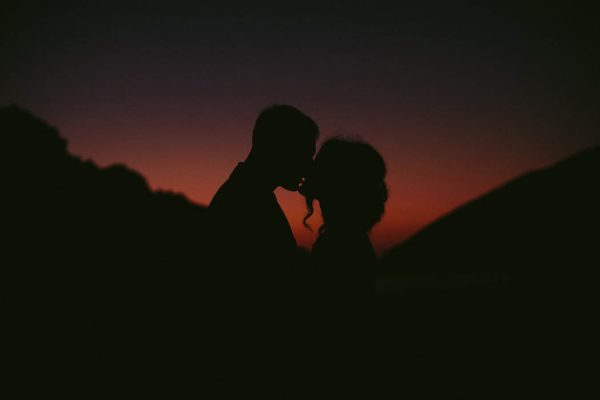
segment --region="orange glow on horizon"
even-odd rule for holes
[[[531,169],[547,166],[570,153],[580,149],[579,143],[572,143],[569,148],[542,149],[535,143],[517,143],[508,139],[491,143],[476,133],[484,130],[485,121],[469,120],[470,135],[464,134],[459,124],[445,126],[438,136],[430,134],[430,130],[440,126],[429,126],[427,119],[407,119],[404,126],[374,118],[380,122],[374,133],[372,125],[365,120],[370,115],[356,116],[348,115],[347,126],[354,126],[350,134],[357,133],[381,152],[388,166],[387,182],[390,194],[383,220],[372,230],[371,239],[379,255],[404,240],[437,218],[466,202]],[[153,189],[169,190],[183,194],[196,203],[206,205],[240,160],[244,159],[250,147],[250,129],[255,119],[255,110],[250,109],[231,118],[226,112],[203,117],[190,114],[183,118],[160,116],[148,119],[144,115],[135,120],[125,116],[114,116],[109,123],[87,116],[44,116],[68,140],[71,153],[93,160],[101,166],[117,163],[123,163],[142,174]],[[276,192],[300,246],[311,249],[320,223],[317,215],[310,219],[313,233],[301,224],[306,212],[303,197],[281,189]],[[299,108],[303,109],[321,124],[321,141],[338,132],[339,118],[328,117],[327,113],[314,112],[300,104]],[[496,130],[504,131],[510,128],[497,124]]]

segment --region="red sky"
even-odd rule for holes
[[[454,116],[440,123],[439,116],[431,119],[429,115],[404,120],[398,116],[373,115],[369,117],[347,113],[340,117],[333,104],[331,110],[313,110],[310,104],[289,101],[304,110],[320,123],[323,138],[339,133],[359,135],[379,149],[388,163],[390,196],[384,218],[371,234],[379,253],[401,241],[431,221],[467,201],[528,170],[545,166],[592,143],[580,139],[571,141],[560,139],[561,143],[552,143],[552,133],[564,129],[560,124],[536,126],[529,119],[509,120],[486,127],[489,120]],[[244,158],[250,147],[251,130],[255,116],[263,105],[255,104],[253,108],[214,110],[209,116],[191,113],[185,118],[156,114],[144,115],[126,114],[107,117],[81,114],[80,119],[67,115],[41,115],[57,127],[69,140],[69,149],[75,154],[92,159],[102,166],[117,162],[122,162],[142,173],[153,187],[181,192],[197,203],[206,204],[237,163]],[[305,211],[303,200],[298,194],[279,189],[277,194],[300,245],[310,248],[315,235],[303,227],[301,222]],[[507,135],[520,129],[539,130],[536,135]],[[316,230],[319,224],[319,217],[312,217],[311,223]],[[535,138],[545,135],[551,138],[541,142]]]
[[[384,220],[373,230],[373,241],[380,252],[457,206],[530,169],[546,166],[572,153],[600,143],[598,106],[599,90],[597,46],[598,26],[591,13],[571,5],[512,6],[468,1],[413,3],[395,9],[365,7],[363,2],[276,4],[245,2],[209,6],[201,2],[174,2],[159,7],[122,2],[31,7],[14,3],[0,17],[0,104],[18,103],[57,127],[69,142],[70,151],[104,166],[119,161],[142,173],[153,187],[181,192],[204,205],[249,150],[251,126],[261,109],[273,103],[289,103],[309,114],[320,126],[323,138],[336,134],[358,135],[378,148],[388,163],[390,196]],[[300,244],[309,248],[314,236],[301,225],[305,207],[299,195],[277,191]]]

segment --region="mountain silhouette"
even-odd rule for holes
[[[0,108],[0,134],[3,141],[1,162],[2,190],[2,227],[3,235],[0,284],[4,313],[2,358],[12,367],[2,391],[13,389],[24,398],[51,393],[60,397],[99,398],[118,389],[123,397],[129,397],[128,390],[140,394],[154,390],[149,377],[165,376],[159,369],[181,348],[182,332],[190,331],[191,316],[199,312],[197,298],[209,269],[202,257],[205,240],[205,208],[191,202],[181,195],[162,191],[152,191],[141,175],[122,165],[100,168],[93,163],[69,154],[66,142],[54,128],[17,106]]]
[[[600,181],[600,146],[574,155],[550,167],[528,173],[462,206],[437,220],[403,243],[389,251],[382,259],[383,275],[401,277],[432,275],[447,277],[453,275],[484,275],[507,279],[526,278],[538,280],[542,278],[564,280],[567,274],[579,277],[587,273],[595,273],[594,265],[599,265],[600,258],[596,249],[598,240],[597,230],[600,225],[600,191],[597,186]]]
[[[590,349],[595,346],[597,335],[593,318],[600,303],[597,291],[599,256],[598,248],[600,160],[600,148],[596,147],[574,155],[550,167],[525,174],[447,214],[383,256],[378,287],[378,326],[381,361],[381,387],[392,388],[402,383],[401,393],[408,398],[443,398],[546,399],[582,398],[597,390],[587,366]]]

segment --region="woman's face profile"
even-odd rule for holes
[[[335,138],[326,141],[321,147],[315,158],[311,172],[302,188],[301,193],[307,198],[308,214],[312,213],[312,201],[317,199],[323,220],[327,229],[334,227],[338,230],[369,231],[372,227],[381,217],[387,197],[387,189],[385,183],[385,164],[379,153],[370,145],[364,142]]]

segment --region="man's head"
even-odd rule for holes
[[[267,164],[274,174],[277,184],[288,190],[295,191],[310,167],[316,148],[316,141],[319,135],[319,128],[312,119],[294,107],[287,105],[276,105],[263,110],[259,115],[255,123],[252,140],[252,153],[263,162]]]

